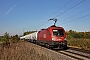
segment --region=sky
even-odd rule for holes
[[[57,26],[61,26],[62,27],[67,31],[72,29],[73,30],[81,32],[84,31],[82,32],[86,31],[90,31],[90,0],[0,0],[0,36],[4,35],[5,32],[7,32],[11,35],[16,35],[14,34],[22,35],[23,33],[23,32],[35,30],[39,30],[43,28],[46,28],[54,24],[54,21],[49,21],[49,19],[54,18],[58,19],[58,20],[56,24]]]

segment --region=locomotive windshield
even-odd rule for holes
[[[62,30],[53,30],[53,35],[56,36],[64,36],[64,31]]]

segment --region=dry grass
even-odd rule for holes
[[[31,44],[23,41],[22,41],[15,43],[9,45],[11,46],[8,46],[8,47],[4,45],[0,45],[0,60],[54,60],[52,59],[46,55],[42,53],[36,51],[38,51],[38,48],[34,47],[35,46],[29,45]]]

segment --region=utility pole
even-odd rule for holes
[[[24,29],[26,28],[23,28],[23,35],[24,33]]]

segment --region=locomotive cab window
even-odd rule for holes
[[[56,36],[64,36],[64,31],[62,30],[53,30],[53,35]]]

